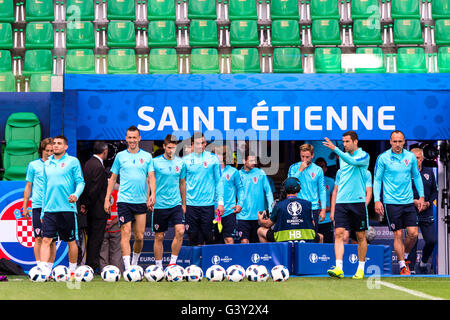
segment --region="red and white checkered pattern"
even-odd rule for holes
[[[17,238],[19,243],[25,247],[30,248],[34,247],[35,240],[33,234],[33,230],[32,219],[20,219],[18,220],[17,221]]]

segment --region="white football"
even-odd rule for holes
[[[242,281],[245,277],[245,270],[242,266],[238,265],[232,265],[226,269],[227,279],[229,281],[234,282],[238,282]]]
[[[283,282],[288,280],[290,275],[289,272],[289,271],[285,266],[281,265],[276,265],[278,266],[274,266],[271,270],[271,276],[274,282]]]
[[[104,267],[101,273],[101,277],[104,281],[109,282],[118,282],[121,276],[120,270],[116,266],[110,265],[108,265]]]
[[[87,265],[82,265],[77,268],[74,275],[75,279],[75,281],[80,282],[88,282],[92,281],[94,277],[94,273],[91,267]]]
[[[70,278],[70,272],[68,268],[66,266],[62,265],[59,265],[54,268],[53,267],[52,274],[53,280],[57,282],[65,282],[69,280]]]
[[[137,265],[132,265],[126,269],[123,274],[123,278],[128,282],[137,282],[142,281],[142,280],[144,276],[144,272],[143,268]]]
[[[245,277],[248,279],[246,280],[252,281],[256,281],[251,278],[254,276],[253,269],[255,269],[258,265],[255,264],[248,266],[245,272]]]
[[[165,277],[167,281],[172,282],[177,282],[184,281],[185,273],[184,268],[178,265],[174,265],[172,266],[168,266],[165,271]]]
[[[222,266],[218,265],[213,265],[207,269],[205,275],[208,280],[212,282],[218,282],[223,281],[226,277],[226,271]]]
[[[29,270],[28,276],[31,282],[44,282],[48,280],[51,274],[51,270],[50,269],[45,267],[36,266]]]
[[[188,282],[199,282],[202,280],[203,276],[203,271],[199,266],[195,265],[190,265],[185,269],[185,273],[186,279]]]
[[[151,282],[158,282],[163,280],[165,276],[165,274],[163,268],[156,265],[149,265],[145,270],[145,271],[144,275],[147,280]]]

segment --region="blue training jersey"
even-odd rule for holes
[[[239,171],[235,168],[229,165],[226,165],[222,172],[222,180],[224,191],[224,213],[222,217],[228,216],[230,214],[234,213],[234,207],[238,204],[241,208],[243,207],[244,193],[244,189]]]
[[[208,151],[204,151],[199,155],[194,152],[182,158],[186,168],[187,205],[192,206],[210,206],[214,205],[217,199],[218,204],[224,204],[223,191],[223,185],[221,179],[221,170],[220,163],[216,155]]]
[[[117,153],[112,166],[111,171],[113,173],[120,176],[120,184],[118,194],[117,202],[137,204],[147,203],[147,176],[150,171],[154,171],[153,166],[153,160],[151,154],[141,149],[136,153],[130,153],[128,149]]]
[[[26,177],[26,181],[32,183],[32,193],[31,197],[32,205],[32,209],[42,208],[44,185],[43,187],[44,179],[43,175],[44,165],[44,161],[40,158],[29,163],[27,168]]]
[[[299,170],[302,162],[298,162],[290,166],[288,173],[288,177],[295,177],[299,179],[301,187],[300,191],[297,195],[298,198],[310,201],[312,204],[312,210],[322,209],[326,209],[326,190],[324,180],[324,176],[322,168],[314,163],[312,163],[301,172]]]
[[[166,209],[176,207],[174,206],[182,205],[182,201],[180,187],[180,181],[186,178],[186,168],[182,159],[178,157],[175,157],[171,160],[166,159],[164,154],[153,159],[153,168],[155,173],[156,185],[156,198],[154,208],[157,209]]]
[[[384,204],[409,204],[413,203],[414,197],[413,198],[412,179],[413,179],[418,193],[420,197],[424,197],[424,191],[423,184],[415,155],[411,151],[404,150],[399,154],[393,153],[391,148],[380,155],[379,156],[376,163],[374,178],[374,202],[380,201],[381,192],[381,188],[383,188],[383,200]]]
[[[326,191],[326,207],[331,207],[331,196],[334,188],[335,182],[335,180],[329,177],[325,176],[324,178],[324,182]],[[328,211],[327,213],[326,211],[326,216],[324,220],[323,221],[319,221],[319,224],[327,223],[331,222],[330,215],[330,211]]]
[[[360,148],[351,153],[341,151],[337,146],[333,151],[339,156],[340,166],[340,173],[336,203],[358,203],[365,202],[366,196],[366,172],[369,164],[370,158],[369,154],[368,154]]]
[[[85,184],[81,167],[79,160],[76,158],[65,153],[59,160],[56,160],[53,155],[44,163],[43,176],[44,196],[42,217],[45,212],[77,212],[76,203],[69,203],[69,196],[73,194],[79,199],[84,189]]]
[[[244,198],[242,211],[236,215],[238,220],[258,220],[258,212],[267,209],[271,212],[273,203],[274,202],[272,190],[266,174],[261,168],[254,168],[247,172],[243,168],[239,171],[244,190]]]

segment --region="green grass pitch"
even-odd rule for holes
[[[144,281],[136,283],[129,283],[122,278],[118,283],[106,283],[97,275],[92,282],[86,283],[69,282],[65,283],[48,282],[44,283],[32,283],[27,277],[9,276],[9,282],[0,282],[0,300],[124,300],[128,299],[151,300],[213,300],[217,299],[234,300],[408,300],[438,298],[450,300],[450,278],[418,277],[390,277],[372,278],[368,277],[362,280],[354,280],[349,277],[342,279],[334,279],[326,277],[292,277],[286,282],[278,283],[271,281],[256,283],[245,280],[239,283],[225,282],[209,282],[205,279],[198,283],[181,282],[177,283],[172,283],[164,281],[156,283]],[[390,287],[389,284],[395,284],[395,288]]]

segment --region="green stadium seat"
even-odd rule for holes
[[[341,49],[336,47],[330,48],[326,48],[320,47],[315,49],[314,58],[314,67],[316,73],[342,73],[341,60]]]
[[[133,22],[129,21],[113,21],[108,24],[107,37],[107,46],[110,48],[136,48],[136,39],[135,26]]]
[[[432,3],[432,17],[434,20],[439,19],[450,19],[450,4],[448,0],[433,0]]]
[[[313,45],[341,45],[340,33],[339,26],[339,20],[333,19],[334,20],[327,19],[322,20],[313,20],[312,25],[312,41]]]
[[[301,46],[301,42],[300,35],[299,25],[297,20],[275,20],[272,24],[272,36],[271,38],[272,42],[272,46]]]
[[[291,47],[287,48],[274,48],[273,55],[273,73],[303,73],[302,64],[302,60],[301,53],[299,48],[294,48]]]
[[[15,77],[13,73],[11,72],[7,73],[0,73],[0,92],[14,92],[16,91],[15,84]]]
[[[87,48],[91,48],[91,49],[95,48],[95,33],[93,24],[91,22],[83,21],[74,22],[71,28],[67,28],[66,40],[66,45],[67,49]]]
[[[168,21],[150,21],[148,30],[148,47],[176,47],[177,45],[175,22],[167,20]]]
[[[49,74],[32,74],[30,78],[30,92],[51,92],[51,75]]]
[[[351,3],[351,16],[353,20],[356,19],[380,18],[379,4],[379,0],[352,0]]]
[[[255,20],[235,20],[230,22],[230,43],[232,47],[239,47],[258,46],[259,44],[258,32],[257,23]]]
[[[137,74],[137,69],[136,58],[134,49],[110,49],[108,56],[108,74]]]
[[[27,22],[36,21],[41,21],[39,22],[48,21],[55,21],[54,11],[53,0],[27,0],[25,3],[25,14]]]
[[[229,20],[257,20],[258,18],[257,14],[256,1],[254,0],[230,0],[229,3],[228,10]]]
[[[216,21],[212,20],[191,20],[189,31],[189,45],[192,47],[218,47],[218,42],[217,25]]]
[[[78,74],[96,74],[95,67],[95,58],[94,53],[92,49],[71,49],[67,50],[66,59],[66,69],[65,73]]]
[[[7,145],[15,141],[31,140],[33,142],[35,150],[39,147],[41,138],[41,126],[39,118],[34,113],[30,112],[17,112],[11,114],[8,118],[5,125],[5,140]]]
[[[147,17],[149,21],[156,20],[176,20],[175,1],[173,0],[149,0],[148,2]]]
[[[355,68],[356,73],[385,73],[386,69],[384,63],[384,57],[382,49],[379,47],[373,47],[369,48],[357,48],[356,53],[358,56],[358,62],[362,61],[368,66],[364,68]]]
[[[271,2],[270,11],[270,16],[271,20],[284,19],[290,19],[299,20],[299,14],[298,1],[296,0],[274,0]]]
[[[440,47],[438,51],[438,69],[440,73],[450,73],[450,47]]]
[[[393,35],[395,44],[423,44],[424,42],[422,35],[421,28],[421,24],[419,19],[398,19],[394,21],[394,28]]]
[[[54,49],[54,36],[53,27],[52,23],[48,22],[32,22],[27,24],[26,28],[25,37],[25,49]]]
[[[5,170],[3,178],[5,180],[14,181],[21,180],[25,180],[28,163],[34,160],[39,158],[36,146],[32,140],[17,140],[7,144],[4,151],[3,158],[3,165]]]
[[[8,22],[12,23],[15,22],[14,9],[14,0],[0,0],[0,22]]]
[[[219,58],[217,49],[213,48],[196,48],[192,49],[190,59],[190,74],[216,74],[220,73],[219,64]]]
[[[25,76],[33,74],[51,74],[53,71],[53,67],[52,54],[51,50],[39,49],[34,50],[26,50],[24,58],[24,64],[23,75]]]
[[[440,19],[435,21],[435,40],[437,45],[450,45],[450,18],[448,19]]]
[[[381,31],[380,20],[372,18],[367,19],[355,19],[353,25],[353,41],[355,45],[382,45]]]
[[[391,15],[394,20],[397,19],[420,19],[419,2],[421,1],[415,0],[392,0],[391,3]]]
[[[338,19],[340,18],[338,5],[338,1],[334,0],[311,0],[310,6],[311,18],[312,20],[319,19]]]
[[[413,48],[407,47],[403,47],[398,49],[397,60],[397,73],[427,73],[426,58],[424,48],[417,47]]]
[[[210,19],[215,20],[217,19],[216,6],[216,0],[191,0],[189,1],[188,2],[188,18],[191,19]]]
[[[231,73],[261,73],[260,64],[259,54],[257,48],[233,48],[231,55]]]
[[[13,36],[12,27],[10,23],[0,23],[0,49],[12,49],[13,47]]]
[[[66,0],[66,21],[70,22],[87,21],[95,21],[94,6],[94,1],[90,0]]]
[[[178,58],[177,53],[175,48],[156,48],[150,50],[149,61],[149,74],[178,74]]]
[[[112,20],[128,20],[135,21],[136,19],[135,4],[135,0],[108,0],[107,5],[107,19],[111,21]]]
[[[0,74],[4,73],[8,73],[12,72],[12,65],[11,54],[9,50],[0,50]]]

